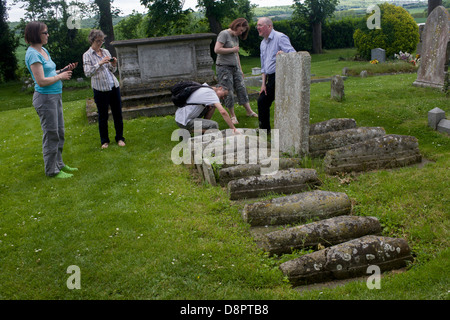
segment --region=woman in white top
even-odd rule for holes
[[[248,37],[249,26],[247,20],[243,18],[238,18],[231,23],[229,29],[224,30],[219,33],[215,46],[214,51],[217,55],[216,66],[216,70],[218,78],[218,82],[231,89],[225,101],[225,105],[229,111],[232,120],[234,124],[238,123],[234,110],[234,98],[233,89],[235,90],[239,104],[243,105],[247,112],[247,116],[254,117],[258,117],[258,115],[251,109],[247,92],[245,85],[239,57],[239,38],[244,40]]]
[[[116,134],[115,139],[119,146],[125,146],[125,139],[123,136],[123,129],[122,106],[119,83],[113,73],[117,70],[117,58],[111,56],[109,51],[101,47],[104,42],[105,35],[102,31],[93,29],[89,35],[89,40],[91,47],[83,55],[83,66],[86,77],[91,77],[91,84],[94,94],[94,98],[98,111],[98,118],[101,147],[104,149],[108,148],[110,142],[108,134],[108,107],[110,106],[113,117]]]

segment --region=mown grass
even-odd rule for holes
[[[352,117],[361,126],[383,126],[388,133],[412,135],[418,138],[421,153],[429,162],[423,166],[335,176],[329,176],[324,173],[321,160],[305,159],[304,164],[316,169],[323,183],[320,189],[346,192],[354,204],[354,215],[377,216],[383,224],[383,235],[406,238],[416,259],[406,273],[383,276],[380,290],[369,290],[364,282],[353,282],[342,287],[301,292],[291,288],[278,268],[281,261],[301,255],[297,253],[281,258],[269,258],[257,248],[249,233],[249,226],[241,219],[242,204],[229,201],[225,189],[204,184],[187,167],[174,165],[170,158],[172,148],[179,142],[171,141],[171,134],[177,127],[172,116],[153,118],[141,118],[125,121],[126,148],[120,148],[114,144],[106,150],[101,150],[97,126],[88,124],[85,112],[85,98],[91,96],[90,90],[67,90],[63,93],[66,128],[65,163],[80,168],[73,179],[58,181],[44,176],[41,148],[41,131],[38,118],[31,104],[31,94],[20,93],[20,85],[1,85],[1,97],[6,97],[0,113],[2,136],[0,140],[0,299],[297,299],[448,299],[450,178],[450,139],[448,135],[437,132],[427,127],[427,112],[437,106],[450,114],[449,98],[436,90],[413,87],[414,73],[363,78],[351,77],[345,81],[346,98],[342,103],[330,100],[330,83],[318,83],[311,86],[311,123],[339,117]],[[313,57],[313,68],[322,72],[338,61],[337,57],[348,51]],[[69,265],[78,265],[81,271],[81,290],[69,290],[66,285]],[[236,107],[241,127],[257,127],[257,119],[247,118],[242,107]],[[224,121],[216,113],[215,118],[222,128],[226,128]],[[329,75],[335,74],[342,64],[330,69]]]

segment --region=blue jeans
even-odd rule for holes
[[[108,107],[110,107],[114,122],[114,126],[116,133],[115,138],[116,142],[121,141],[119,140],[125,141],[123,134],[122,102],[121,101],[120,88],[113,87],[112,90],[103,92],[93,89],[94,93],[94,100],[97,106],[98,114],[99,132],[100,134],[101,144],[108,143],[110,142],[108,131],[108,120],[109,116],[108,111]]]

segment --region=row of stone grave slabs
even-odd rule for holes
[[[280,255],[307,248],[315,248],[314,252],[281,264],[280,268],[294,286],[302,286],[313,283],[320,283],[358,277],[366,274],[368,266],[376,265],[383,271],[403,268],[412,257],[406,240],[380,236],[381,228],[379,221],[374,217],[353,216],[351,201],[345,193],[318,190],[321,183],[315,170],[301,168],[301,158],[282,158],[271,143],[258,138],[257,129],[240,129],[242,134],[238,136],[228,136],[226,131],[220,131],[215,134],[190,138],[191,162],[206,183],[226,187],[231,200],[243,202],[242,219],[250,224],[252,236],[259,247],[270,255]],[[333,119],[311,125],[309,129],[309,148],[311,156],[324,158],[325,173],[332,174],[394,168],[415,164],[421,161],[417,140],[411,136],[387,135],[381,127],[357,127],[355,119]],[[260,200],[268,194],[276,197],[269,200]],[[275,161],[276,173],[268,174]],[[202,157],[195,164],[196,153]]]

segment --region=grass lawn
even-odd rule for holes
[[[430,162],[423,166],[370,172],[357,175],[329,176],[324,173],[321,160],[304,161],[307,165],[316,169],[323,183],[322,190],[346,192],[352,200],[354,215],[377,216],[383,224],[383,235],[406,238],[416,259],[406,272],[399,274],[388,274],[383,277],[380,290],[369,290],[364,282],[352,282],[342,287],[301,292],[291,288],[278,267],[280,263],[303,254],[298,252],[282,257],[269,258],[257,248],[249,233],[249,226],[241,219],[242,204],[229,201],[225,189],[202,184],[196,175],[185,167],[171,163],[171,150],[179,142],[171,141],[171,134],[177,127],[172,116],[149,118],[144,117],[125,121],[126,148],[113,144],[106,150],[101,150],[97,125],[88,124],[85,111],[85,99],[91,96],[90,89],[65,90],[63,94],[66,132],[64,159],[66,164],[80,168],[73,178],[60,181],[45,177],[42,156],[40,123],[31,102],[32,94],[20,92],[20,84],[0,85],[0,117],[2,136],[0,143],[0,300],[39,299],[237,299],[242,300],[377,299],[448,299],[449,278],[450,136],[432,130],[427,125],[427,112],[437,106],[450,114],[450,99],[438,91],[413,87],[415,73],[363,78],[351,77],[345,81],[346,100],[340,103],[330,100],[330,83],[318,83],[311,86],[311,123],[339,117],[352,117],[361,126],[383,126],[388,133],[417,136],[422,156]],[[321,75],[339,74],[348,61],[339,61],[337,57],[350,53],[344,50],[313,57],[312,72]],[[81,272],[81,290],[69,290],[66,284],[69,277],[67,267],[77,265]],[[244,108],[238,106],[236,111],[241,127],[257,127],[257,119],[246,118]],[[223,129],[227,126],[217,113],[215,118]],[[109,135],[113,139],[114,130],[111,122]],[[256,111],[256,101],[250,103]]]

